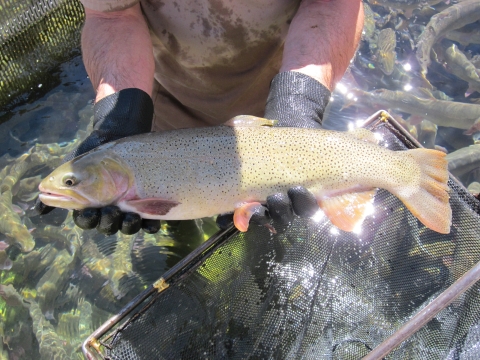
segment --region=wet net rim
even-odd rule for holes
[[[101,353],[100,346],[107,347],[106,341],[112,337],[112,342],[118,333],[132,322],[150,307],[160,293],[170,285],[174,284],[196,269],[197,265],[204,259],[206,255],[212,253],[221,245],[238,231],[232,224],[229,228],[219,231],[177,263],[174,267],[165,272],[165,274],[133,299],[116,315],[112,317],[103,324],[85,340],[82,346],[82,350],[85,356],[89,359],[96,359],[97,354],[104,358],[103,354]],[[119,323],[132,312],[135,313],[121,325]],[[143,308],[136,312],[133,311],[142,305],[144,304]],[[110,334],[105,334],[116,326],[117,326]],[[153,298],[147,303],[148,297]],[[91,351],[96,350],[96,355]],[[99,339],[105,335],[104,339]]]

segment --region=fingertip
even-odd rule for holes
[[[221,214],[217,216],[216,221],[217,226],[222,230],[225,230],[231,226],[234,221],[233,215],[234,216],[233,212],[231,213]]]
[[[268,209],[264,206],[257,202],[244,204],[236,209],[233,216],[233,220],[236,228],[241,232],[245,232],[249,229],[249,224],[254,224],[262,226],[266,226],[268,228],[274,228],[269,224],[270,218],[268,215]]]
[[[116,233],[120,228],[122,220],[123,214],[120,209],[116,206],[107,206],[100,210],[101,215],[100,216],[100,220],[96,228],[100,233],[107,235],[112,235]]]
[[[266,200],[269,214],[272,219],[277,226],[278,227],[284,227],[289,225],[293,220],[293,216],[294,216],[290,200],[286,193],[279,193],[268,196]]]
[[[124,213],[124,214],[120,230],[123,234],[130,235],[132,235],[136,233],[141,230],[142,226],[142,218],[138,214],[131,212],[127,212],[129,213]]]
[[[264,206],[260,204],[258,204],[258,205],[252,208],[251,211],[251,215],[250,222],[261,226],[266,226],[271,229],[270,223],[270,219],[268,209]]]
[[[74,221],[77,226],[85,230],[93,229],[98,225],[100,221],[101,215],[100,209],[94,208],[89,208],[81,210],[74,210],[72,215]]]
[[[142,219],[141,228],[147,233],[152,234],[156,233],[160,230],[161,224],[160,220],[148,219]]]
[[[315,197],[310,191],[305,188],[301,186],[297,186],[289,189],[288,192],[288,197],[290,198],[293,210],[298,216],[303,217],[311,217],[319,210],[319,206]]]
[[[39,197],[37,197],[33,208],[35,212],[39,215],[44,215],[49,213],[53,210],[56,208],[51,206],[46,205],[42,202],[41,201]]]

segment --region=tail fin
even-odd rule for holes
[[[415,185],[414,191],[400,191],[396,194],[405,205],[424,225],[433,230],[443,234],[448,234],[450,230],[452,215],[452,211],[449,203],[448,184],[448,163],[443,152],[430,149],[413,149],[406,152],[415,159],[420,168],[420,183]]]

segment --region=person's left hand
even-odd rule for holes
[[[64,158],[64,162],[71,160],[103,144],[128,136],[150,132],[153,118],[153,103],[151,97],[141,89],[133,88],[127,88],[105,97],[97,102],[94,107],[94,124],[92,133],[80,143],[78,147]],[[156,233],[160,228],[160,220],[142,219],[138,214],[129,212],[122,212],[119,207],[113,205],[100,208],[88,208],[81,210],[73,210],[73,219],[76,225],[85,230],[96,228],[98,232],[107,235],[115,234],[119,229],[122,233],[130,235],[136,233],[141,229],[148,233]],[[56,208],[43,204],[38,197],[34,208],[39,215],[44,215]]]
[[[323,114],[331,95],[330,91],[318,81],[307,75],[294,71],[288,71],[277,74],[272,81],[265,111],[265,118],[278,121],[276,126],[285,127],[314,128],[321,128]],[[284,232],[292,222],[295,214],[301,217],[311,217],[320,209],[314,195],[304,187],[294,186],[285,193],[276,193],[267,197],[265,206],[257,206],[254,211],[249,223],[268,227],[273,232]],[[222,229],[226,228],[233,222],[233,213],[218,215],[216,224]],[[273,219],[273,228],[269,223]]]

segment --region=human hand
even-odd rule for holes
[[[294,215],[306,218],[313,216],[319,209],[316,199],[312,193],[302,186],[296,186],[289,189],[287,193],[278,193],[268,196],[265,205],[257,204],[249,209],[251,215],[249,224],[253,224],[267,227],[273,233],[281,233],[285,231],[293,221]],[[222,229],[226,229],[234,222],[234,213],[228,213],[217,216],[216,224]],[[273,225],[269,224],[273,221]]]
[[[265,118],[278,121],[276,126],[287,127],[312,128],[321,128],[323,114],[331,95],[330,91],[318,81],[304,74],[292,71],[278,73],[272,81],[265,111]],[[311,217],[320,209],[314,195],[304,187],[294,186],[285,193],[278,193],[268,196],[265,205],[255,205],[247,210],[251,224],[266,226],[272,232],[282,232],[286,230],[293,220],[294,214],[303,217]],[[223,229],[233,222],[233,214],[221,214],[217,219],[217,225]],[[269,223],[273,219],[273,226]]]
[[[149,95],[140,89],[130,88],[122,90],[104,98],[97,102],[94,107],[94,124],[92,133],[71,153],[65,156],[64,162],[68,161],[89,151],[96,147],[108,142],[114,141],[127,136],[150,132],[152,124],[153,112],[153,102]],[[92,229],[96,227],[99,232],[108,235],[114,234],[119,230],[126,234],[134,234],[142,228],[149,233],[156,233],[160,227],[160,221],[143,219],[138,214],[132,213],[123,213],[117,206],[109,206],[99,209],[89,208],[82,210],[74,210],[73,217],[76,225],[84,229]],[[55,207],[45,206],[38,198],[34,209],[41,215],[49,213]]]

